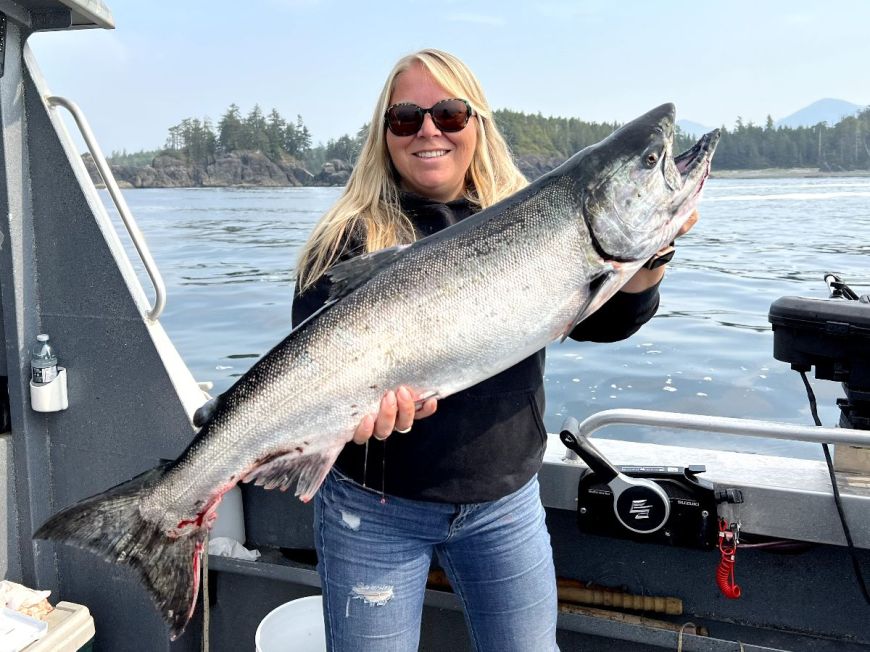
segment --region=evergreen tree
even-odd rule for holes
[[[325,153],[326,159],[338,159],[349,162],[355,162],[357,156],[359,152],[358,145],[356,140],[347,135],[344,135],[336,140],[331,138],[327,144]]]
[[[265,153],[269,151],[269,142],[266,121],[258,104],[255,104],[252,110],[244,121],[244,133],[245,135],[243,149],[259,151]]]
[[[279,158],[285,153],[284,140],[284,134],[286,127],[286,122],[274,107],[269,115],[266,127],[266,133],[268,144],[268,154],[273,158]]]
[[[235,151],[243,148],[245,138],[243,125],[239,107],[233,103],[222,117],[218,125],[218,142],[220,146],[220,150],[227,153]]]
[[[298,157],[303,155],[302,137],[297,128],[296,124],[292,123],[286,123],[283,134],[283,147],[290,155]]]
[[[302,116],[297,114],[297,120],[296,129],[298,136],[298,150],[303,157],[311,147],[311,142],[312,140],[311,135],[308,129],[304,124]]]
[[[176,125],[169,128],[169,134],[166,145],[166,149],[179,153],[188,161],[199,163],[205,163],[209,157],[214,155],[216,147],[216,138],[208,118],[203,121],[193,118],[186,118]]]

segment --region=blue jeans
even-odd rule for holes
[[[552,652],[556,647],[557,594],[551,546],[536,476],[517,492],[496,501],[470,504],[444,504],[386,496],[359,485],[333,468],[315,499],[315,536],[323,594],[328,649],[334,652],[410,652],[418,649],[425,586],[434,550],[464,608],[466,621],[475,650],[499,652]]]

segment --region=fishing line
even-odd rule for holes
[[[201,652],[209,652],[210,646],[210,603],[208,574],[208,557],[209,533],[207,530],[203,541],[204,550],[201,554],[202,566],[201,564],[202,580],[201,578],[203,593],[202,597],[203,605],[203,620],[202,624],[203,632],[201,643]]]
[[[385,469],[386,463],[386,439],[383,443],[382,454],[382,458],[381,497],[381,504],[384,504],[386,502],[385,495],[385,479],[386,473]]]
[[[362,485],[364,488],[367,487],[367,468],[369,449],[369,440],[367,439],[365,443],[364,459],[363,464],[363,470]]]
[[[835,502],[846,540],[848,549],[859,586],[866,602],[870,605],[870,594],[866,585],[848,525],[845,517],[829,447],[827,443],[821,443],[824,453],[831,481]],[[809,382],[805,371],[799,370],[802,379],[806,389],[815,426],[821,427],[822,423],[818,415],[815,395]]]

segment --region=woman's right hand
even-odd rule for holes
[[[354,433],[353,441],[358,444],[366,443],[371,436],[381,441],[390,436],[394,431],[404,433],[410,430],[415,420],[430,416],[437,410],[437,399],[429,398],[422,402],[418,410],[416,404],[421,399],[406,387],[402,386],[396,391],[388,390],[381,400],[379,411],[376,415],[369,414],[364,417]]]

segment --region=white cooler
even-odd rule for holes
[[[76,652],[93,638],[95,631],[94,622],[87,607],[74,603],[61,601],[57,604],[54,609],[46,618],[48,625],[48,631],[43,637],[24,648],[21,652]]]

